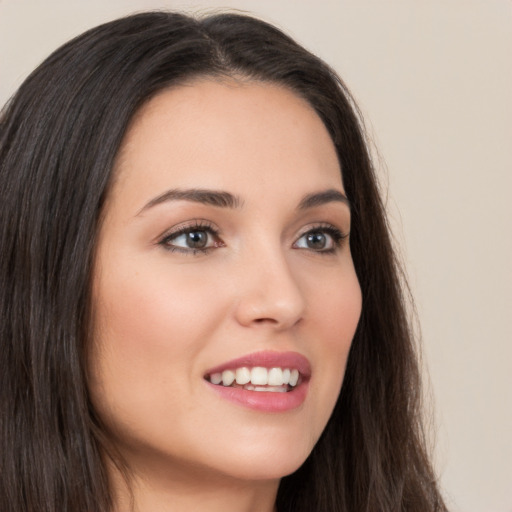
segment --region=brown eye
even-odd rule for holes
[[[218,232],[213,227],[207,226],[194,225],[182,228],[166,236],[159,242],[165,249],[185,253],[191,253],[200,252],[205,253],[212,249],[224,245],[218,236]]]
[[[168,236],[164,241],[165,245],[173,248],[185,250],[189,249],[193,250],[196,249],[203,250],[214,245],[213,235],[206,229],[190,228]]]
[[[329,225],[312,229],[303,234],[294,244],[294,248],[310,250],[310,251],[322,253],[333,253],[341,246],[343,239],[347,237],[337,228]]]
[[[321,250],[326,248],[328,242],[327,238],[325,234],[320,232],[314,232],[306,234],[306,240],[307,246],[311,249],[317,250]]]
[[[208,234],[204,231],[192,231],[185,234],[186,243],[189,248],[196,249],[202,249],[206,247],[208,240]]]

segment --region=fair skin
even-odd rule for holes
[[[160,93],[140,109],[122,144],[115,171],[116,178],[104,214],[96,256],[93,295],[95,327],[90,359],[90,382],[92,401],[133,474],[132,488],[136,511],[201,511],[272,512],[280,479],[301,466],[324,429],[340,391],[348,353],[361,311],[361,294],[349,249],[350,209],[346,201],[335,148],[320,118],[306,102],[281,86],[244,81],[203,79]],[[211,374],[240,358],[261,358],[262,352],[272,365],[299,366],[301,373],[295,388],[284,383],[287,393],[259,392],[234,384],[242,401],[231,400],[224,385],[213,384]],[[129,496],[112,468],[119,512],[128,511]]]

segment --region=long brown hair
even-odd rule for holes
[[[351,249],[363,296],[362,315],[349,356],[343,388],[326,429],[302,468],[281,481],[277,501],[279,512],[425,512],[445,510],[426,451],[421,422],[419,372],[400,282],[400,275],[358,111],[345,85],[327,65],[269,24],[242,15],[225,14],[196,19],[177,13],[151,12],[123,18],[92,29],[58,49],[32,73],[6,107],[0,120],[0,509],[5,512],[108,512],[113,504],[104,459],[113,455],[88,397],[85,358],[90,321],[90,282],[99,221],[112,179],[112,166],[127,127],[140,106],[160,90],[200,76],[230,76],[282,84],[308,101],[324,122],[338,151],[344,185],[352,207]]]

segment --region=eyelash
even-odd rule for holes
[[[211,250],[224,245],[220,240],[219,236],[219,232],[214,226],[207,222],[198,220],[191,224],[181,227],[174,231],[165,235],[159,243],[164,249],[173,252],[178,252],[189,255],[206,254]],[[171,241],[175,240],[180,236],[189,234],[195,232],[204,232],[215,239],[216,241],[213,246],[202,248],[185,248],[170,244]]]
[[[331,224],[319,224],[309,228],[308,230],[301,234],[301,235],[294,244],[295,246],[298,241],[305,237],[305,236],[319,233],[326,234],[330,236],[332,240],[332,248],[318,250],[310,249],[314,252],[324,255],[334,254],[340,249],[344,241],[349,235],[344,233],[339,229]],[[298,247],[297,247],[297,249],[303,249]],[[307,250],[309,249],[305,248]]]
[[[219,237],[219,232],[214,226],[207,222],[203,221],[195,221],[194,224],[183,226],[174,231],[165,235],[158,243],[166,250],[172,252],[178,252],[188,255],[208,254],[212,249],[224,246]],[[312,251],[312,252],[324,255],[334,254],[342,246],[343,241],[349,236],[331,224],[317,224],[301,234],[293,245],[295,249],[303,249]],[[172,245],[171,242],[181,236],[190,234],[195,232],[203,232],[214,239],[214,244],[203,248],[188,248]],[[332,240],[332,247],[325,249],[321,249],[317,250],[306,247],[295,247],[297,243],[307,235],[318,234],[327,234]]]

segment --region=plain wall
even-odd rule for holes
[[[56,47],[89,27],[125,14],[151,8],[172,8],[198,12],[220,6],[248,10],[278,25],[331,64],[341,74],[359,102],[382,159],[380,171],[395,232],[408,271],[422,327],[425,359],[435,404],[436,464],[448,503],[454,512],[512,512],[512,249],[510,196],[512,189],[512,1],[504,0],[358,1],[255,0],[182,2],[132,0],[114,1],[0,0],[0,105],[5,102],[29,72]]]

